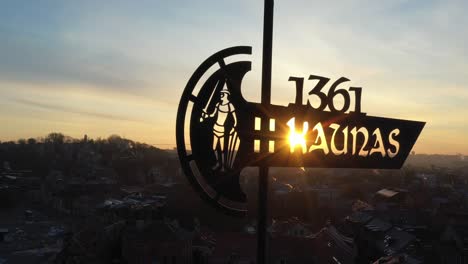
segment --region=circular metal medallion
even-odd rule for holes
[[[248,106],[241,93],[241,83],[246,73],[251,70],[251,61],[235,61],[235,55],[251,55],[251,47],[243,46],[237,46],[220,51],[210,57],[199,66],[188,82],[182,95],[177,114],[176,129],[177,148],[182,168],[190,182],[201,195],[205,199],[216,206],[232,214],[243,215],[246,211],[246,196],[240,187],[239,180],[240,172],[244,166],[242,160],[243,136],[239,128],[244,126],[244,117],[247,113]],[[231,63],[224,61],[228,57],[234,57],[229,59]]]

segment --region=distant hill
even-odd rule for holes
[[[460,155],[452,155],[430,154],[418,154],[414,155],[410,155],[407,160],[405,164],[406,165],[421,167],[431,167],[433,166],[438,167],[459,168],[464,167],[468,167],[468,156]]]

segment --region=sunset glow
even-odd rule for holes
[[[91,139],[116,134],[166,149],[175,147],[175,112],[187,79],[204,58],[226,47],[241,45],[252,46],[252,71],[246,75],[242,94],[248,102],[260,102],[262,17],[263,5],[252,1],[220,1],[204,0],[177,2],[169,1],[119,2],[110,6],[105,3],[93,1],[52,1],[23,3],[16,1],[6,1],[0,12],[2,40],[0,47],[0,119],[7,126],[0,130],[0,141],[16,140],[20,138],[42,137],[55,130],[76,138],[82,138],[86,133]],[[465,103],[468,99],[468,45],[468,34],[462,34],[454,24],[468,24],[468,18],[463,12],[468,4],[455,1],[440,2],[424,1],[372,1],[339,3],[321,1],[319,10],[316,2],[295,0],[276,2],[274,56],[272,78],[272,104],[285,105],[294,100],[294,84],[287,79],[294,74],[307,77],[311,74],[327,76],[335,80],[344,75],[351,80],[349,85],[363,88],[363,112],[379,116],[428,122],[413,150],[417,153],[468,154],[468,143],[465,139],[468,132],[468,109]],[[308,94],[314,83],[308,80],[304,88],[304,97],[316,107],[319,98]],[[225,16],[226,10],[230,10],[233,15]],[[323,92],[327,95],[329,87],[324,87]],[[199,11],[210,9],[201,16]]]

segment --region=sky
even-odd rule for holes
[[[242,0],[234,1],[205,0],[73,1],[43,1],[1,0],[0,14],[0,141],[44,136],[51,132],[60,132],[79,139],[85,134],[94,138],[116,134],[163,148],[173,148],[175,144],[175,122],[178,103],[186,83],[199,64],[212,54],[227,47],[243,45],[253,46],[252,68],[243,84],[243,95],[248,101],[258,102],[260,97],[263,8],[263,1]],[[294,85],[288,81],[289,76],[323,75],[334,79],[344,76],[350,79],[352,85],[363,87],[362,110],[370,115],[423,121],[428,122],[414,148],[415,153],[468,154],[468,32],[467,1],[399,0],[380,1],[364,0],[324,1],[300,0],[275,0],[272,89],[272,103],[284,105],[294,101]]]

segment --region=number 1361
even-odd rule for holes
[[[335,81],[330,87],[327,94],[321,90],[325,87],[325,85],[331,80],[328,78],[314,75],[310,75],[308,79],[311,80],[318,80],[318,81],[314,88],[309,91],[308,95],[313,96],[317,96],[320,101],[320,105],[317,107],[313,107],[309,99],[306,103],[311,107],[319,111],[322,111],[328,106],[331,112],[337,112],[344,113],[348,111],[351,105],[351,97],[350,92],[354,92],[355,100],[354,111],[350,111],[350,113],[361,113],[361,105],[362,87],[350,87],[349,90],[342,89],[336,88],[341,84],[350,80],[344,77],[342,77]],[[300,77],[290,77],[288,81],[294,81],[296,84],[296,96],[295,105],[303,105],[303,98],[304,78]],[[343,99],[343,106],[338,110],[334,103],[334,99],[338,96],[341,96]]]

